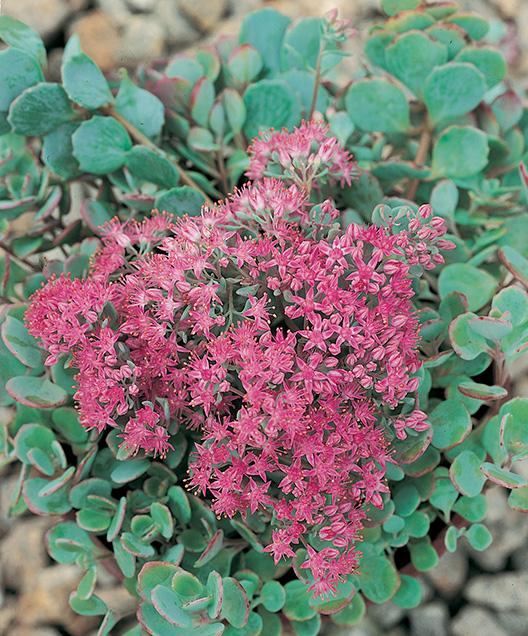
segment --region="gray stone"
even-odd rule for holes
[[[468,567],[467,558],[461,550],[452,553],[446,552],[440,559],[437,567],[427,573],[427,578],[444,597],[449,598],[454,598],[457,594],[464,584],[467,574]]]
[[[510,636],[500,625],[489,611],[476,607],[466,606],[459,612],[453,620],[451,626],[453,636]]]
[[[127,66],[133,66],[141,62],[147,62],[161,56],[164,50],[164,31],[161,25],[154,19],[149,17],[137,15],[132,15],[129,19],[122,35],[122,40],[118,52],[119,64]]]
[[[136,11],[144,12],[148,13],[154,10],[156,4],[156,0],[127,0],[127,4],[131,7],[130,8]]]
[[[6,587],[20,591],[28,589],[31,585],[35,577],[35,573],[43,568],[49,562],[45,547],[44,534],[53,523],[51,519],[35,517],[34,518],[20,519],[12,526],[0,545],[0,560],[3,576],[3,582]]]
[[[190,22],[178,11],[174,0],[158,0],[156,4],[154,13],[159,23],[164,28],[166,41],[176,48],[180,49],[193,43],[200,38],[200,32],[192,26]]]
[[[180,13],[184,15],[199,31],[208,32],[214,28],[225,14],[227,9],[227,0],[201,0],[198,2],[195,0],[177,0]]]
[[[410,611],[411,631],[412,636],[447,636],[448,614],[448,610],[446,606],[440,602],[432,602],[416,608]]]
[[[65,565],[61,564],[34,571],[34,577],[31,585],[19,599],[17,611],[17,619],[21,626],[31,626],[32,630],[36,626],[50,624],[62,627],[73,636],[84,636],[99,623],[97,617],[83,616],[75,614],[69,605],[69,595],[76,587],[82,575],[81,569],[74,565]]]
[[[38,7],[35,4],[35,0],[7,0],[3,5],[3,13],[17,19],[22,21],[40,33],[43,39],[47,40],[60,30],[61,26],[72,13],[72,8],[66,0],[39,0]]]
[[[53,628],[45,627],[36,627],[32,626],[30,627],[21,626],[13,628],[9,633],[9,636],[60,636],[59,632]]]
[[[116,25],[123,27],[125,26],[130,17],[130,12],[125,1],[126,0],[97,0],[97,4],[107,17]]]
[[[115,21],[105,12],[101,10],[95,10],[81,16],[72,23],[69,28],[70,33],[76,33],[80,39],[82,50],[92,58],[100,67],[104,71],[114,70],[118,64],[118,54],[120,43],[120,36],[119,27]]]
[[[480,552],[468,547],[468,551],[471,556],[484,570],[497,572],[503,570],[509,557],[528,542],[528,525],[524,516],[512,510],[507,503],[507,493],[500,487],[489,488],[486,494],[488,509],[485,522],[493,537],[492,547],[488,550]]]
[[[404,614],[404,610],[393,603],[389,602],[380,605],[373,604],[368,610],[369,615],[377,624],[386,629],[390,628],[397,624],[400,621]]]
[[[528,572],[507,572],[494,575],[484,575],[478,576],[469,581],[465,589],[465,594],[466,598],[473,602],[489,607],[497,611],[516,611],[528,615]]]
[[[528,629],[528,619],[526,615],[520,614],[513,612],[501,612],[497,614],[498,621],[509,636],[526,636]],[[482,632],[478,635],[482,636]]]
[[[386,632],[382,631],[370,618],[364,618],[358,625],[352,626],[345,626],[339,627],[329,621],[324,628],[321,636],[386,636]]]

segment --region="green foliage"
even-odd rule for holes
[[[4,461],[18,465],[21,479],[10,511],[59,516],[47,537],[48,551],[57,562],[78,564],[85,573],[69,602],[77,613],[101,616],[100,634],[109,634],[118,620],[97,595],[97,563],[108,562],[123,574],[127,589],[138,596],[140,629],[157,636],[273,636],[282,634],[282,622],[301,636],[319,633],[322,620],[354,626],[365,613],[365,600],[413,608],[422,601],[419,580],[395,569],[395,554],[405,547],[417,572],[433,569],[443,548],[453,552],[461,540],[482,551],[492,540],[483,522],[488,482],[508,489],[511,508],[528,513],[528,483],[516,470],[516,462],[528,457],[528,400],[512,396],[509,366],[525,352],[528,335],[528,215],[520,163],[527,160],[528,121],[521,96],[510,87],[505,59],[486,39],[488,22],[449,3],[423,6],[416,0],[381,0],[387,19],[369,33],[365,49],[368,68],[350,78],[350,87],[338,84],[332,71],[342,55],[339,34],[328,19],[309,18],[295,22],[270,8],[246,17],[238,38],[226,38],[217,45],[109,82],[73,37],[66,46],[60,83],[46,81],[46,53],[38,34],[10,17],[0,16],[0,124],[0,290],[6,309],[1,318],[0,361],[0,403],[14,412],[0,439]],[[398,464],[388,470],[388,490],[380,509],[372,509],[364,533],[359,573],[343,582],[332,597],[314,598],[302,551],[276,565],[263,548],[271,539],[268,521],[254,514],[245,519],[216,519],[206,502],[185,490],[188,457],[197,434],[180,431],[165,462],[125,453],[116,434],[89,433],[80,425],[73,403],[75,369],[65,356],[44,371],[45,354],[24,327],[23,316],[29,295],[52,275],[85,276],[103,224],[113,218],[143,217],[154,208],[176,215],[199,215],[202,204],[225,196],[243,179],[251,137],[268,128],[293,127],[316,111],[328,121],[332,134],[355,155],[362,172],[358,180],[334,193],[342,225],[372,220],[382,224],[385,214],[402,220],[408,208],[428,202],[447,223],[456,249],[416,287],[423,367],[417,375],[420,406],[429,416],[431,430],[389,440]],[[70,193],[83,191],[80,215]],[[446,530],[438,540],[429,535],[432,524]],[[23,215],[31,221],[22,230],[15,222]]]

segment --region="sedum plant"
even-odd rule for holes
[[[294,22],[270,8],[246,17],[238,37],[140,69],[133,79],[123,72],[106,78],[73,38],[65,48],[61,83],[45,81],[45,50],[36,33],[10,18],[0,16],[0,148],[1,280],[0,403],[13,414],[2,428],[3,465],[20,471],[10,510],[57,517],[47,537],[49,553],[60,563],[77,563],[84,573],[69,603],[80,614],[101,616],[99,634],[172,636],[318,634],[324,621],[351,626],[360,620],[368,603],[392,602],[407,609],[421,601],[420,573],[435,567],[440,554],[465,540],[478,551],[488,548],[492,538],[484,523],[488,482],[508,488],[511,508],[528,512],[528,482],[516,468],[528,452],[528,399],[515,397],[510,365],[526,350],[528,330],[528,267],[525,151],[526,117],[502,56],[486,21],[447,2],[429,5],[415,0],[382,0],[386,19],[369,33],[361,68],[344,84],[334,70],[350,28],[333,14]],[[118,615],[97,596],[98,574],[105,566],[138,601],[135,617]]]

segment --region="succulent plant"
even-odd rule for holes
[[[73,37],[64,51],[61,83],[47,82],[45,48],[33,30],[3,15],[0,21],[0,135],[0,291],[2,302],[0,353],[0,405],[10,407],[13,416],[1,429],[2,464],[20,472],[10,512],[57,516],[46,542],[55,561],[78,564],[85,573],[69,601],[76,613],[102,616],[100,636],[125,628],[128,635],[275,636],[290,630],[301,636],[318,634],[323,620],[351,626],[360,620],[368,603],[392,602],[407,609],[421,602],[420,573],[435,567],[442,550],[454,551],[461,540],[482,551],[492,539],[485,525],[487,483],[508,488],[511,508],[528,513],[528,482],[515,468],[528,455],[528,399],[515,396],[511,365],[526,352],[528,337],[528,177],[523,163],[528,120],[502,54],[494,46],[484,18],[460,11],[455,3],[424,4],[417,0],[381,0],[387,18],[369,32],[362,67],[344,84],[334,74],[349,27],[334,15],[291,21],[270,8],[247,16],[237,37],[139,69],[133,78],[121,72],[106,78]],[[266,550],[280,525],[273,511],[260,509],[221,516],[216,491],[191,490],[195,452],[215,430],[198,416],[203,404],[193,395],[197,426],[182,426],[161,387],[150,404],[129,401],[110,426],[77,404],[78,346],[51,349],[45,314],[36,312],[40,298],[61,283],[69,292],[47,307],[61,331],[62,344],[73,335],[65,327],[76,320],[80,334],[94,328],[116,330],[122,315],[108,298],[89,290],[109,240],[129,250],[126,263],[144,263],[148,253],[161,255],[169,226],[180,232],[227,211],[222,223],[246,242],[274,234],[282,241],[280,217],[287,191],[293,214],[285,220],[307,239],[338,247],[345,236],[360,242],[363,230],[398,241],[416,231],[417,250],[399,255],[407,263],[420,362],[408,391],[375,412],[392,461],[379,460],[369,475],[383,473],[372,500],[362,499],[362,526],[354,548],[357,562],[328,595],[318,596],[305,563],[327,547],[315,522],[292,553],[275,560]],[[254,300],[262,298],[262,280],[247,280],[234,273],[218,278],[218,294],[238,326],[256,320]],[[115,615],[96,594],[99,567],[110,570],[137,601],[137,619]],[[165,422],[160,446],[123,442],[125,412],[135,425],[148,415],[142,407]],[[295,294],[274,284],[274,329],[310,331],[285,311]],[[242,186],[246,174],[257,183],[272,181],[281,193],[258,207],[256,186]],[[110,356],[133,369],[129,347],[121,340],[108,350]],[[446,226],[445,244],[430,244],[429,203],[438,228]],[[79,321],[81,310],[73,304],[82,290],[98,308]],[[136,228],[153,226],[165,219],[148,240]],[[323,130],[326,141],[306,136],[306,130]],[[358,374],[368,388],[373,370]],[[276,493],[278,469],[268,477]],[[167,216],[150,216],[155,207]]]

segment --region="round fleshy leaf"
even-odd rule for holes
[[[524,109],[522,100],[516,92],[512,90],[508,90],[495,98],[491,105],[492,111],[496,118],[503,132],[511,130],[520,120],[523,115]]]
[[[286,597],[286,593],[282,585],[276,581],[269,581],[264,584],[260,594],[260,600],[265,609],[271,612],[277,612],[281,610],[284,605]]]
[[[68,397],[65,391],[57,385],[52,383],[45,377],[18,376],[10,379],[7,383],[6,388],[7,392],[18,402],[26,406],[37,408],[55,408],[66,402]]]
[[[489,31],[489,24],[487,20],[473,13],[467,13],[457,12],[448,18],[447,17],[447,22],[457,25],[467,32],[467,33],[471,39],[478,40],[482,39]]]
[[[517,459],[522,459],[528,454],[528,399],[519,397],[511,400],[502,406],[499,412],[499,416],[501,419],[505,418],[502,433],[502,442],[507,452]]]
[[[3,341],[7,347],[16,358],[25,365],[32,368],[41,368],[43,361],[42,351],[35,338],[29,334],[26,327],[23,322],[12,316],[8,315],[2,325],[1,332]]]
[[[393,500],[395,505],[396,513],[402,517],[406,517],[413,513],[420,503],[420,496],[415,486],[411,484],[403,482],[402,484],[395,487],[393,491]]]
[[[85,616],[94,616],[107,614],[107,605],[98,596],[94,595],[87,599],[81,599],[77,593],[72,593],[69,599],[69,603],[72,609],[78,614]]]
[[[406,474],[412,477],[420,477],[434,470],[440,461],[440,454],[437,449],[430,445],[425,452],[414,462],[405,465],[404,470]]]
[[[82,171],[103,175],[116,170],[123,166],[126,160],[127,152],[132,148],[132,143],[128,134],[124,127],[111,117],[95,116],[80,125],[73,135],[73,153],[78,162]]]
[[[128,154],[126,159],[128,168],[134,177],[141,180],[156,184],[164,188],[171,188],[178,184],[179,180],[179,175],[177,170],[173,164],[159,153],[143,146],[135,145]]]
[[[510,507],[514,510],[522,512],[528,512],[528,485],[523,487],[517,488],[511,491],[508,498],[508,503]]]
[[[441,511],[446,519],[448,519],[451,513],[453,507],[459,495],[458,491],[455,488],[450,479],[446,477],[447,478],[437,478],[434,483],[434,486],[429,498],[431,505]]]
[[[7,48],[0,51],[0,111],[7,111],[13,100],[28,88],[44,80],[44,76],[40,67],[34,58],[25,52],[14,48]]]
[[[471,46],[467,46],[456,57],[456,62],[467,62],[472,64],[484,75],[488,89],[493,87],[501,81],[505,76],[507,72],[507,64],[503,55],[496,48],[485,46],[481,47]]]
[[[444,539],[444,544],[448,552],[453,553],[456,551],[458,539],[459,534],[457,528],[453,526],[449,526],[445,534]]]
[[[470,398],[486,402],[489,402],[502,399],[508,395],[507,390],[501,386],[491,386],[471,381],[460,382],[457,387],[459,392],[463,395]]]
[[[483,474],[492,482],[501,486],[512,489],[523,487],[528,485],[528,480],[520,475],[511,471],[499,467],[489,462],[485,462],[481,467]]]
[[[150,544],[143,541],[131,532],[124,532],[121,537],[121,542],[123,549],[131,555],[142,558],[149,558],[154,556],[155,552],[154,548]]]
[[[169,507],[176,518],[183,524],[187,524],[191,518],[191,507],[187,496],[184,490],[178,486],[173,486],[168,490],[169,502]]]
[[[204,196],[199,192],[189,186],[185,186],[175,187],[158,195],[155,202],[155,206],[157,210],[168,212],[178,216],[188,215],[191,216],[196,216],[200,215],[202,207],[205,202]]]
[[[349,88],[345,99],[346,109],[353,123],[361,129],[366,131],[395,132],[404,132],[410,127],[410,114],[409,105],[405,96],[401,89],[384,79],[364,79],[356,82]]]
[[[159,531],[162,536],[167,540],[171,538],[174,532],[174,523],[173,518],[168,507],[160,502],[155,500],[150,507],[150,515]]]
[[[221,613],[222,618],[226,619],[232,626],[239,629],[243,627],[247,624],[249,616],[249,601],[245,592],[241,584],[234,578],[228,577],[223,579],[223,597]]]
[[[416,95],[421,96],[423,92],[425,81],[428,76],[435,67],[444,64],[447,60],[447,47],[443,44],[432,39],[425,33],[418,31],[412,31],[399,35],[385,50],[385,59],[388,70],[394,75]]]
[[[95,549],[95,545],[86,531],[78,527],[74,522],[66,521],[58,524],[49,530],[46,536],[47,547],[50,555],[57,562],[63,564],[72,564],[76,562],[79,556],[93,553]]]
[[[526,286],[528,286],[528,259],[527,259],[515,249],[509,246],[504,246],[498,250],[499,257],[504,266],[509,270],[512,275]]]
[[[8,120],[14,132],[21,135],[33,136],[44,135],[54,130],[63,124],[69,122],[74,116],[74,111],[63,88],[59,84],[43,82],[27,89],[13,101],[10,108]]]
[[[151,600],[158,613],[167,621],[173,625],[184,628],[192,626],[192,616],[184,610],[182,606],[182,602],[169,586],[158,585],[151,591]]]
[[[487,504],[484,495],[479,495],[475,497],[460,497],[453,506],[453,511],[457,513],[466,520],[472,522],[472,523],[480,521],[485,517]]]
[[[22,22],[8,15],[2,15],[0,18],[0,40],[14,48],[25,52],[34,58],[41,65],[46,65],[46,50],[39,33]]]
[[[249,86],[244,93],[244,102],[247,112],[244,130],[246,136],[250,139],[258,135],[261,130],[286,128],[290,129],[300,122],[301,114],[301,105],[284,80],[262,80]]]
[[[397,515],[393,515],[383,522],[383,530],[388,533],[392,534],[400,532],[404,528],[405,524],[404,518]]]
[[[384,12],[389,16],[393,16],[403,11],[411,10],[416,8],[420,5],[420,0],[381,0],[381,5]]]
[[[451,466],[449,471],[451,480],[456,488],[460,493],[469,497],[475,497],[480,493],[485,482],[485,478],[480,469],[481,465],[481,461],[477,455],[470,451],[463,451],[456,457]]]
[[[405,519],[404,531],[411,537],[416,538],[421,538],[427,535],[430,525],[429,517],[418,509]]]
[[[198,568],[206,564],[214,558],[222,550],[223,546],[223,542],[224,536],[223,531],[220,529],[213,534],[207,545],[196,561],[194,565],[195,568]]]
[[[189,636],[197,634],[191,627],[181,628],[172,624],[163,617],[151,603],[141,603],[137,613],[138,620],[145,632],[154,636]]]
[[[440,403],[430,414],[430,420],[433,430],[432,444],[439,449],[446,449],[461,443],[470,432],[472,427],[471,418],[466,408],[461,400],[449,399]]]
[[[115,105],[116,111],[137,128],[141,132],[150,138],[154,138],[161,132],[165,119],[164,107],[161,101],[152,93],[135,85],[128,77],[124,77],[121,82]]]
[[[449,328],[449,334],[452,346],[458,355],[464,360],[473,360],[479,357],[482,353],[491,351],[484,337],[480,336],[472,329],[470,324],[472,320],[476,315],[472,313],[466,313],[457,317],[451,324]]]
[[[316,610],[318,614],[327,615],[334,615],[348,605],[353,596],[357,593],[357,588],[356,583],[352,576],[337,584],[335,593],[318,597],[313,595],[309,602],[312,608]]]
[[[488,529],[483,524],[474,524],[466,531],[465,535],[468,541],[473,548],[478,551],[483,551],[487,549],[492,542],[492,536]]]
[[[293,631],[296,636],[316,636],[320,634],[321,622],[321,618],[319,614],[316,614],[314,617],[305,621],[291,621],[291,626],[293,627]]]
[[[229,57],[227,64],[227,68],[234,86],[244,86],[256,78],[260,72],[263,66],[262,59],[258,51],[249,44],[245,44],[234,49]]]
[[[461,126],[453,125],[444,130],[437,139],[433,148],[432,159],[432,168],[434,176],[462,179],[476,175],[484,169],[488,162],[489,147],[487,135],[480,130],[471,126]]]
[[[88,499],[91,494],[108,500],[111,496],[112,490],[112,485],[109,481],[99,478],[90,478],[82,481],[71,488],[69,496],[72,506],[79,509],[87,505]]]
[[[528,314],[528,293],[517,286],[510,286],[496,293],[492,300],[492,310],[491,314],[508,319],[515,327],[524,322],[525,318]]]
[[[422,597],[422,589],[419,582],[416,578],[406,575],[401,575],[401,583],[399,588],[392,600],[393,603],[398,606],[405,609],[411,609],[416,607],[421,603]]]
[[[141,476],[148,470],[150,463],[148,459],[137,458],[124,460],[116,463],[115,467],[110,474],[110,478],[116,483],[123,484],[134,480]]]
[[[331,617],[332,621],[338,625],[354,625],[360,622],[365,614],[366,608],[364,600],[360,594],[356,594],[345,608]]]
[[[380,604],[385,602],[392,598],[399,586],[400,582],[398,573],[390,560],[384,556],[375,554],[371,555],[365,555],[360,559],[359,566],[358,582],[361,590],[365,597],[375,603]]]
[[[117,539],[112,543],[112,547],[117,565],[125,577],[130,577],[134,576],[136,569],[136,558],[132,553],[125,549],[121,540]]]
[[[71,100],[83,107],[92,110],[102,107],[112,101],[112,94],[102,72],[92,59],[84,53],[80,52],[75,55],[69,55],[65,54],[61,70],[64,88]]]
[[[411,562],[416,569],[421,572],[427,571],[433,569],[438,563],[438,555],[428,538],[418,541],[409,543],[409,549],[411,557]]]
[[[280,67],[280,57],[282,45],[286,30],[290,23],[290,19],[281,13],[271,8],[267,8],[248,14],[244,19],[242,23],[239,36],[241,44],[249,44],[258,51],[262,59],[266,71],[278,71]]]
[[[490,301],[497,287],[497,283],[496,279],[485,271],[475,267],[466,263],[454,263],[443,268],[438,281],[439,294],[443,298],[455,291],[464,294],[468,302],[468,307],[470,312],[479,310]]]
[[[159,585],[170,585],[175,574],[181,572],[181,569],[173,563],[158,561],[153,561],[145,564],[139,573],[138,578],[138,592],[143,600],[149,600],[152,592],[155,587]]]
[[[483,337],[487,340],[497,343],[512,332],[512,324],[507,320],[486,316],[478,316],[469,320],[469,326],[473,332]]]
[[[424,98],[431,120],[436,123],[457,118],[473,110],[483,98],[486,91],[486,83],[483,75],[473,64],[452,62],[435,68],[430,74],[424,87]]]
[[[71,508],[68,499],[67,487],[61,488],[50,494],[45,493],[44,496],[40,494],[42,490],[46,489],[50,483],[48,480],[37,477],[25,481],[23,491],[24,499],[30,511],[35,514],[42,515],[66,514]]]
[[[42,151],[42,159],[45,165],[56,174],[66,180],[71,179],[79,174],[79,165],[73,154],[72,136],[79,126],[75,123],[66,123],[55,129],[44,137]]]
[[[289,619],[299,621],[309,620],[315,616],[316,612],[310,605],[312,594],[309,590],[307,585],[298,580],[287,582],[284,587],[286,594],[286,598],[283,610],[284,615]]]
[[[61,407],[53,410],[52,419],[55,429],[69,442],[73,444],[84,444],[88,439],[89,432],[80,424],[78,413],[74,408],[68,407]]]

